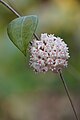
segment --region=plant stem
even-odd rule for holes
[[[6,1],[0,0],[0,2],[13,12],[17,17],[21,17],[20,16],[18,13],[18,11],[17,13],[15,9],[14,9],[5,2]]]
[[[59,72],[59,75],[61,79],[64,86],[64,88],[68,97],[70,103],[75,116],[76,120],[79,120],[74,106],[72,101],[71,96],[69,92],[69,90],[65,81],[62,74],[61,70],[57,71]]]
[[[14,13],[17,17],[21,17],[21,15],[13,8],[3,0],[0,0],[1,3]],[[38,40],[39,40],[39,37],[34,33],[33,32],[34,37]]]

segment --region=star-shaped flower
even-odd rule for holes
[[[36,72],[46,72],[50,70],[54,72],[58,72],[58,70],[62,69],[66,67],[67,67],[68,61],[67,61],[70,56],[69,55],[68,51],[69,51],[66,43],[59,37],[55,37],[55,36],[51,34],[49,35],[46,33],[42,34],[41,33],[41,37],[40,40],[37,40],[35,39],[31,42],[30,47],[30,66],[33,67]]]

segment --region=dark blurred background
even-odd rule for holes
[[[9,39],[7,33],[7,26],[10,21],[16,18],[17,17],[13,13],[0,3],[0,120],[68,120],[75,120],[75,115],[74,117],[73,112],[68,100],[61,81],[58,74],[55,74],[51,72],[49,72],[45,74],[41,73],[39,74],[35,74],[28,64],[29,64],[29,57],[25,58],[23,54],[17,49]],[[80,119],[80,0],[4,0],[12,6],[22,15],[31,15],[33,14],[38,16],[39,18],[39,23],[36,32],[37,33],[39,37],[41,33],[46,33],[50,34],[51,33],[64,39],[64,40],[68,45],[69,46],[70,56],[68,68],[63,71],[63,74],[66,82],[70,91],[77,113]]]

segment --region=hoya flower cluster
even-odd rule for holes
[[[59,37],[55,37],[55,36],[51,34],[49,35],[46,33],[42,34],[41,33],[41,37],[40,40],[37,40],[35,39],[31,42],[30,47],[30,66],[33,67],[36,72],[46,72],[50,70],[54,72],[58,72],[58,70],[63,68],[66,67],[67,67],[67,59],[71,56],[69,56],[67,44],[65,44],[65,42]]]

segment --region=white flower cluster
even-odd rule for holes
[[[65,44],[65,43],[60,37],[56,37],[53,35],[52,34],[48,35],[46,34],[48,33],[43,33],[45,34],[41,34],[41,36],[40,40],[37,40],[35,39],[31,42],[30,47],[30,66],[33,67],[36,72],[48,72],[46,71],[50,70],[54,72],[58,72],[58,70],[63,68],[66,67],[67,67],[67,59],[71,56],[69,56],[67,44]]]

